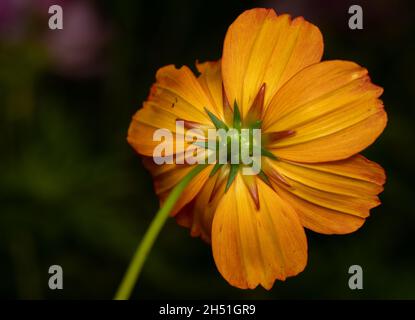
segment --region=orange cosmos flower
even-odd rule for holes
[[[380,99],[383,89],[371,83],[367,70],[352,62],[339,60],[320,62],[323,51],[323,38],[318,28],[301,17],[292,20],[289,15],[277,15],[272,9],[252,9],[241,14],[227,31],[221,61],[196,64],[200,75],[196,76],[185,66],[178,69],[171,65],[160,69],[147,101],[134,116],[128,132],[128,140],[137,152],[147,157],[145,161],[154,178],[156,192],[162,202],[177,183],[192,169],[191,165],[165,164],[158,167],[150,158],[158,142],[153,140],[153,132],[161,127],[175,132],[176,119],[184,120],[185,128],[214,128],[219,123],[233,128],[236,111],[240,111],[241,127],[260,127],[262,131],[262,172],[255,176],[242,175],[239,165],[209,165],[192,180],[174,207],[172,214],[180,224],[190,228],[192,236],[199,236],[212,244],[213,256],[220,273],[231,285],[241,288],[255,288],[258,284],[269,290],[276,279],[283,280],[302,271],[307,263],[307,244],[304,227],[323,234],[346,234],[359,229],[369,214],[369,210],[380,203],[377,196],[383,189],[385,175],[382,167],[358,154],[372,143],[384,129],[388,119]],[[178,148],[176,156],[184,152]]]

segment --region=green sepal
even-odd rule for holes
[[[238,172],[239,166],[239,164],[231,164],[230,172],[228,178],[225,190],[225,194],[227,192],[235,178]]]
[[[275,155],[266,149],[265,148],[261,148],[261,155],[267,157],[272,158],[270,159],[276,160],[278,159]]]
[[[224,164],[216,163],[214,167],[210,173],[209,177],[213,177],[217,172],[223,165]]]
[[[260,129],[262,125],[262,120],[257,120],[248,126],[252,129]]]
[[[238,105],[235,99],[234,106],[234,111],[233,126],[235,129],[240,130],[242,126],[241,114],[240,113]]]
[[[213,150],[213,151],[218,150],[218,142],[216,142],[216,146],[214,147],[209,147],[209,141],[195,141],[197,142],[193,142],[192,144],[199,147],[206,149]]]
[[[270,181],[268,177],[262,169],[258,175],[259,178],[266,183],[266,184],[271,186],[271,185]]]
[[[206,108],[204,108],[209,117],[213,123],[215,125],[216,129],[223,129],[228,130],[228,126],[205,107]]]

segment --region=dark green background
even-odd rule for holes
[[[415,298],[415,212],[414,208],[415,196],[415,103],[415,39],[414,6],[402,1],[229,1],[114,1],[90,2],[108,33],[106,44],[97,51],[102,71],[95,75],[81,77],[58,69],[48,53],[46,39],[48,15],[35,10],[25,15],[24,33],[16,40],[10,40],[6,31],[0,36],[0,294],[1,298],[54,299],[69,298],[106,299],[112,297],[138,242],[158,207],[151,180],[138,157],[126,142],[127,130],[131,117],[145,99],[157,69],[165,64],[194,65],[195,60],[213,60],[220,57],[224,35],[229,24],[245,9],[256,6],[274,6],[279,11],[303,16],[321,28],[325,41],[324,59],[342,59],[353,60],[369,69],[373,82],[385,88],[383,100],[390,120],[385,132],[364,154],[384,167],[387,174],[386,190],[381,195],[382,205],[374,210],[364,226],[354,234],[339,236],[326,236],[307,231],[309,246],[309,260],[306,270],[298,276],[275,284],[270,292],[261,289],[246,291],[233,288],[222,279],[213,262],[211,248],[199,239],[190,238],[187,230],[176,225],[173,219],[168,222],[149,258],[132,298],[358,298]],[[353,291],[348,288],[348,267],[354,264],[362,265],[364,272],[364,290]],[[48,267],[54,264],[62,265],[64,273],[64,289],[52,291],[48,288]],[[348,29],[348,6],[360,3],[364,13],[364,30]],[[36,7],[40,1],[29,1]]]

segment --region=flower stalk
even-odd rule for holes
[[[150,251],[155,241],[166,221],[171,211],[185,189],[192,179],[204,169],[207,165],[198,165],[188,173],[173,189],[168,196],[163,205],[158,211],[146,232],[135,253],[116,293],[114,300],[128,300],[140,274]]]

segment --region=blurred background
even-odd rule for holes
[[[130,119],[146,97],[158,68],[167,64],[194,66],[195,60],[215,60],[221,56],[222,44],[227,27],[243,10],[254,7],[273,7],[280,13],[303,16],[321,28],[325,41],[324,59],[343,59],[352,60],[368,68],[373,82],[385,88],[383,99],[389,118],[388,126],[382,136],[364,154],[384,167],[388,178],[385,190],[381,195],[382,205],[374,210],[364,226],[354,234],[341,236],[326,236],[307,231],[309,243],[309,262],[305,271],[298,276],[276,284],[270,292],[261,289],[246,291],[233,288],[222,279],[214,264],[210,247],[199,239],[190,238],[188,231],[170,219],[160,235],[146,265],[132,298],[212,298],[259,299],[352,298],[415,299],[415,89],[415,12],[413,2],[397,0],[387,1],[274,0],[264,1],[219,0],[201,1],[190,0],[126,1],[104,0],[0,0],[0,297],[10,299],[111,299],[135,249],[158,207],[150,176],[126,140]],[[48,30],[48,7],[56,3],[63,7],[64,30]],[[364,273],[364,290],[350,290],[348,268],[354,264],[362,265]],[[63,290],[48,289],[49,265],[62,265],[64,275]],[[364,30],[350,30],[348,9],[354,3],[363,7]]]

